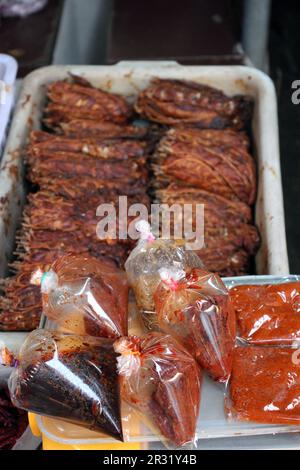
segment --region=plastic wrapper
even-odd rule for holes
[[[300,384],[299,350],[287,347],[282,347],[237,346],[234,351],[233,366],[225,403],[229,417],[233,419],[263,423],[286,424],[300,424],[300,404],[299,400]]]
[[[120,410],[120,395],[117,368],[117,356],[114,350],[112,340],[85,336],[71,335],[44,330],[36,330],[29,334],[20,351],[19,366],[11,375],[9,381],[9,387],[12,400],[15,406],[39,414],[62,419],[88,428],[92,430],[103,432],[119,440],[123,439]]]
[[[136,246],[129,256],[125,264],[125,267],[130,284],[133,289],[138,307],[142,315],[146,328],[150,330],[157,329],[157,320],[153,295],[160,281],[159,269],[176,267],[187,271],[193,267],[201,267],[203,266],[199,257],[192,250],[186,250],[184,245],[175,240],[155,238],[151,231],[148,222],[142,220],[136,223],[136,228],[140,233],[141,238]]]
[[[41,286],[43,302],[43,310],[49,319],[54,320],[64,331],[84,335],[88,335],[100,337],[116,338],[127,334],[128,304],[128,285],[125,272],[108,263],[86,255],[67,255],[54,262],[50,270],[43,275],[39,272],[34,273],[32,282],[41,282]]]
[[[115,350],[122,355],[118,359],[118,366],[122,381],[121,389],[123,398],[142,415],[147,425],[155,431],[164,441],[169,446],[182,446],[194,441],[200,402],[201,382],[201,370],[191,355],[178,343],[171,336],[156,332],[152,332],[142,337],[131,336],[118,339],[115,343]]]
[[[239,335],[241,339],[253,344],[266,344],[270,345],[291,344],[296,340],[300,340],[300,282],[289,282],[280,284],[248,285],[242,285],[234,287],[230,290],[230,296],[232,305],[236,316]]]
[[[173,271],[162,269],[160,273],[162,280],[157,289],[154,296],[158,322],[160,328],[173,336],[187,348],[199,363],[215,381],[226,382],[230,374],[232,362],[232,353],[235,337],[235,322],[234,313],[230,305],[228,291],[219,276],[201,269],[193,268],[188,274],[178,270]]]

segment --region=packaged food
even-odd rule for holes
[[[131,286],[134,292],[139,310],[141,311],[145,325],[149,330],[158,328],[153,295],[160,281],[159,269],[176,267],[187,271],[193,267],[203,267],[202,263],[199,257],[192,251],[186,249],[183,243],[175,240],[156,238],[151,231],[149,223],[144,220],[139,220],[136,225],[136,229],[140,234],[140,240],[129,256],[125,264],[125,269]]]
[[[114,338],[127,334],[128,300],[128,285],[125,273],[111,264],[94,258],[88,255],[75,255],[71,254],[62,257],[55,261],[47,273],[35,272],[31,282],[40,282],[43,301],[43,310],[49,319],[54,320],[64,331],[84,335],[88,335],[101,337]]]
[[[299,350],[287,347],[237,346],[234,351],[233,358],[233,367],[228,389],[228,396],[225,403],[229,417],[239,420],[253,421],[263,423],[294,424],[300,424],[300,367]]]
[[[122,380],[122,398],[141,413],[149,427],[155,430],[157,434],[163,437],[167,444],[179,447],[194,441],[200,402],[201,382],[201,370],[191,355],[178,343],[171,336],[158,332],[151,332],[141,337],[133,336],[120,338],[115,343],[115,350],[122,355],[118,359],[118,367]]]
[[[10,377],[9,382],[9,387],[12,400],[16,407],[43,415],[58,418],[78,424],[93,430],[103,432],[119,440],[123,440],[120,410],[120,395],[117,368],[117,356],[113,347],[113,341],[109,339],[65,334],[63,333],[44,330],[36,330],[29,334],[20,351],[19,364]]]
[[[296,340],[300,340],[300,282],[290,282],[279,284],[249,285],[240,285],[230,289],[230,296],[232,305],[236,316],[239,335],[243,340],[253,344],[266,344],[270,345],[291,344]]]
[[[231,370],[232,358],[235,336],[235,318],[229,300],[228,291],[219,276],[202,269],[194,268],[188,273],[178,270],[160,270],[162,280],[157,289],[154,296],[159,327],[167,333],[172,335],[186,347],[200,364],[210,375],[214,380],[225,382],[228,378]]]

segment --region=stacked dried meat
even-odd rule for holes
[[[158,202],[168,204],[191,204],[193,208],[192,225],[195,231],[195,204],[204,204],[204,247],[197,252],[209,270],[225,276],[246,274],[250,268],[250,259],[257,251],[259,244],[259,236],[256,228],[253,224],[251,207],[255,200],[256,192],[256,171],[254,159],[249,152],[249,139],[244,131],[237,131],[245,128],[251,112],[250,99],[239,97],[228,98],[220,91],[199,84],[174,80],[154,80],[152,84],[140,94],[136,107],[141,114],[160,123],[175,126],[168,131],[158,144],[154,157],[155,188]]]
[[[251,115],[252,102],[248,97],[240,96],[228,97],[221,91],[206,85],[188,81],[154,79],[150,86],[140,93],[136,106],[137,112],[148,119],[162,124],[173,125],[192,125],[202,128],[209,128],[222,129],[228,127],[232,127],[238,129],[244,128]]]
[[[32,330],[38,326],[41,312],[41,299],[39,288],[29,284],[30,273],[38,267],[46,270],[55,259],[69,253],[92,255],[97,258],[109,260],[115,265],[122,267],[132,247],[132,241],[121,239],[120,230],[127,228],[133,217],[126,219],[118,216],[119,194],[128,196],[127,204],[143,203],[148,207],[150,202],[147,192],[148,178],[147,161],[150,148],[147,127],[138,127],[129,122],[133,116],[131,107],[124,98],[95,88],[83,79],[74,76],[71,81],[60,81],[50,84],[48,88],[49,101],[45,109],[44,124],[54,132],[33,131],[30,136],[27,160],[27,177],[36,192],[29,193],[21,229],[17,238],[16,257],[12,266],[16,274],[3,282],[3,295],[0,299],[0,330]],[[104,235],[96,231],[101,218],[97,213],[98,205],[111,203],[116,210],[117,218],[117,234],[107,231]]]

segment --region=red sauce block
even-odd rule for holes
[[[294,424],[300,424],[300,351],[292,348],[264,347],[251,346],[247,347],[240,346],[235,348],[234,352],[232,373],[229,385],[229,398],[226,404],[228,415],[239,420],[253,421],[261,423]]]
[[[295,340],[300,339],[300,282],[291,282],[282,284],[250,285],[243,285],[234,287],[230,291],[231,302],[235,312],[240,337],[245,340],[253,344],[272,344],[270,345],[290,344]]]

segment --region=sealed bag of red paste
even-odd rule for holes
[[[228,392],[225,403],[226,409],[230,418],[245,421],[251,421],[261,423],[283,424],[300,425],[300,352],[297,348],[272,346],[268,347],[254,346],[237,346],[234,351],[232,372],[228,386]]]
[[[143,318],[146,327],[150,330],[157,329],[157,320],[155,312],[154,293],[160,281],[159,268],[176,268],[184,270],[188,270],[194,267],[203,267],[202,263],[196,253],[190,250],[186,250],[184,244],[175,240],[156,238],[151,232],[149,223],[144,220],[139,220],[136,225],[136,230],[140,232],[140,239],[137,245],[131,253],[126,262],[125,267],[130,284],[134,292],[137,304]]]
[[[178,447],[194,442],[200,403],[201,381],[201,371],[198,365],[191,355],[178,343],[171,336],[156,332],[152,332],[142,337],[132,336],[118,339],[115,343],[115,350],[121,355],[118,359],[118,367],[122,380],[121,391],[123,399],[140,412],[149,427],[153,429],[169,445]]]
[[[83,426],[89,429],[105,433],[119,440],[123,440],[120,409],[120,394],[117,367],[117,355],[114,350],[113,341],[109,339],[65,334],[44,330],[34,330],[27,338],[20,351],[19,364],[10,377],[9,382],[10,395],[15,406],[32,412],[51,417],[58,418]]]
[[[236,286],[230,289],[230,296],[232,305],[236,316],[239,335],[242,339],[252,344],[269,345],[291,344],[295,341],[300,340],[300,282],[287,282],[279,284],[243,285]]]
[[[158,322],[160,328],[180,341],[214,380],[225,382],[230,374],[232,363],[232,354],[235,337],[235,320],[233,311],[230,304],[228,292],[219,276],[202,269],[194,268],[187,274],[179,270],[160,270],[160,275],[162,280],[157,289],[154,296]]]
[[[49,271],[43,274],[39,271],[32,276],[32,283],[41,283],[41,287],[43,303],[43,310],[49,319],[53,320],[66,332],[100,337],[115,338],[127,334],[128,312],[128,293],[129,287],[125,273],[111,264],[86,255],[74,255],[70,254],[62,257],[55,261]]]

